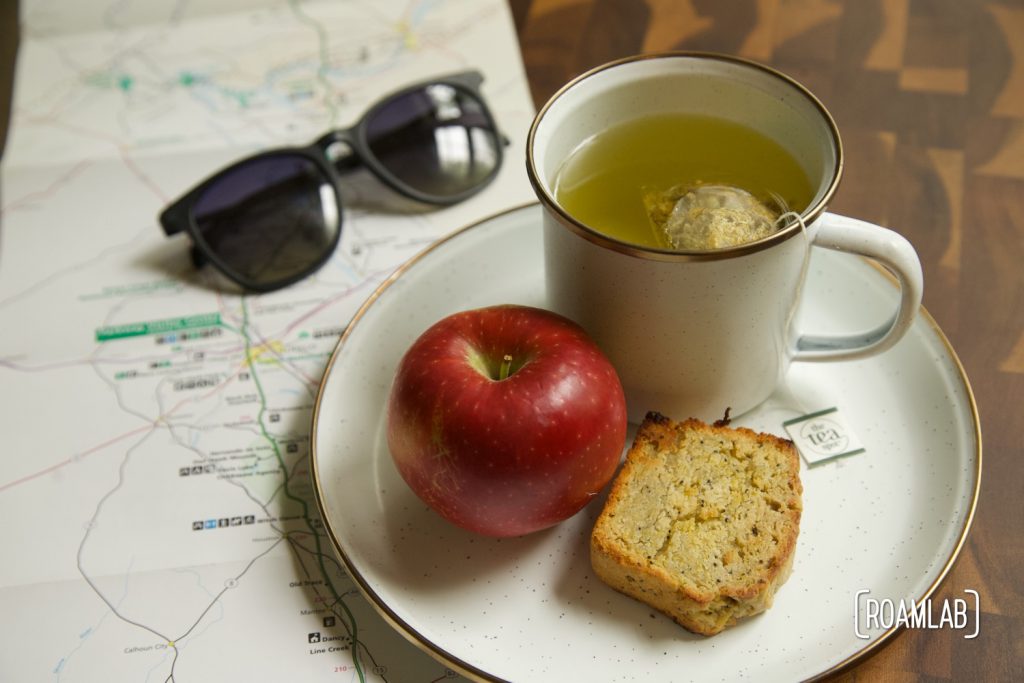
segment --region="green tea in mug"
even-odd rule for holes
[[[805,171],[780,144],[752,128],[720,118],[690,114],[663,114],[635,119],[615,126],[585,141],[565,160],[556,177],[555,196],[563,208],[576,219],[611,238],[645,247],[684,250],[722,248],[759,239],[779,228],[784,213],[806,209],[815,191]]]

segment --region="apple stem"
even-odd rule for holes
[[[513,358],[510,354],[506,354],[503,356],[503,360],[499,370],[499,381],[504,380],[509,376],[512,362]]]

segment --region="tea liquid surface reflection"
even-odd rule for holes
[[[644,199],[645,194],[664,192],[676,186],[694,186],[700,184],[718,184],[742,188],[766,204],[773,204],[773,194],[782,199],[791,210],[803,211],[809,204],[815,191],[803,168],[780,144],[751,128],[718,118],[688,114],[667,114],[640,118],[617,125],[587,140],[569,156],[558,171],[555,187],[556,199],[568,213],[590,227],[616,239],[642,246],[669,249],[668,239],[652,224]]]

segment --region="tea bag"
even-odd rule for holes
[[[781,211],[775,211],[745,190],[725,185],[701,184],[690,186],[675,185],[667,190],[644,192],[644,202],[649,216],[655,228],[672,248],[684,250],[702,250],[723,248],[758,240],[775,232],[780,213],[785,212],[785,206],[780,206]]]

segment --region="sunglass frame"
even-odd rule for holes
[[[164,209],[158,218],[167,237],[185,232],[193,243],[192,258],[197,267],[209,262],[231,280],[246,289],[258,292],[269,292],[291,285],[317,271],[330,259],[340,240],[343,227],[343,196],[341,190],[341,178],[336,161],[332,159],[331,149],[340,143],[348,148],[349,154],[342,159],[346,167],[362,164],[388,187],[402,195],[420,202],[442,206],[454,205],[474,195],[491,183],[503,164],[503,148],[507,143],[479,89],[484,77],[477,71],[468,71],[417,82],[384,96],[366,111],[352,127],[329,131],[307,146],[274,148],[238,160],[210,175]],[[332,187],[338,208],[338,224],[330,244],[309,267],[291,276],[269,282],[259,282],[245,276],[219,257],[202,236],[193,213],[197,199],[223,177],[248,164],[275,157],[300,157],[313,163]],[[374,116],[393,100],[432,85],[448,85],[472,97],[477,103],[495,137],[496,164],[490,174],[466,191],[452,195],[437,195],[423,192],[407,184],[393,174],[378,160],[369,147],[367,129]]]

